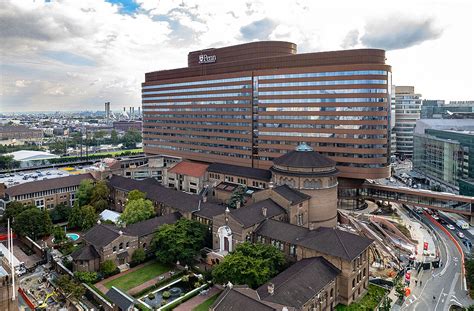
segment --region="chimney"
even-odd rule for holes
[[[262,215],[265,217],[267,217],[267,208],[266,207],[262,207]]]
[[[269,283],[267,287],[268,293],[273,296],[274,294],[274,285],[273,283]]]

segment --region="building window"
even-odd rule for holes
[[[122,250],[123,248],[123,243],[122,241],[119,245],[119,250]]]
[[[334,294],[334,290],[335,289],[331,288],[330,293],[330,298],[332,299]]]
[[[126,248],[129,248],[129,242],[126,243]]]
[[[114,254],[117,250],[117,247],[115,245],[113,248],[113,249]]]
[[[355,284],[356,280],[355,277],[352,281],[352,288],[354,289],[355,288]]]
[[[295,256],[296,254],[296,246],[294,245],[290,245],[289,252],[289,253],[291,256]]]
[[[147,244],[145,243],[143,243],[143,248],[145,249]]]

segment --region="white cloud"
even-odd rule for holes
[[[141,105],[140,88],[145,72],[186,66],[187,52],[194,50],[240,43],[254,39],[286,40],[297,43],[299,52],[335,50],[345,47],[377,46],[401,49],[387,52],[388,62],[393,68],[394,84],[415,84],[425,96],[449,99],[467,99],[472,96],[474,40],[472,5],[468,0],[439,1],[435,3],[405,0],[374,6],[371,0],[358,0],[357,5],[341,0],[322,3],[308,0],[284,1],[158,0],[137,0],[140,9],[130,14],[123,14],[120,7],[101,0],[55,0],[47,2],[29,0],[17,1],[0,1],[0,50],[2,78],[0,88],[0,110],[17,111],[56,109],[74,110],[83,109],[101,109],[104,100],[111,101],[113,109]],[[444,59],[451,54],[455,54],[448,62]],[[407,4],[411,11],[401,11]],[[251,31],[243,35],[242,29]],[[266,27],[259,26],[263,20]]]

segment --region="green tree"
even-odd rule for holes
[[[113,260],[105,260],[100,266],[100,270],[104,275],[105,276],[109,276],[116,273],[117,271],[117,267]]]
[[[61,203],[57,205],[56,205],[54,209],[50,211],[50,216],[54,224],[55,223],[65,221],[68,219],[72,209],[66,204],[65,203]]]
[[[255,288],[263,284],[283,270],[286,263],[282,252],[270,245],[257,243],[253,244],[247,242],[237,245],[235,251],[227,255],[221,263],[214,268],[212,275],[215,283],[219,283],[223,284],[230,281],[234,284],[245,285]]]
[[[229,205],[228,203],[229,208],[234,208],[234,209],[238,207],[238,205],[242,206],[245,201],[245,200],[244,196],[247,190],[247,189],[245,186],[239,185],[233,192],[230,199],[229,200]]]
[[[182,218],[174,224],[161,226],[159,230],[155,235],[153,241],[153,246],[156,251],[156,256],[159,261],[163,263],[175,263],[178,261],[182,264],[189,264],[193,263],[194,258],[205,245],[208,228],[200,223],[195,221]]]
[[[140,132],[135,129],[131,128],[126,132],[122,138],[122,142],[125,148],[127,149],[131,149],[136,148],[136,143],[138,143],[142,141],[142,136]]]
[[[150,200],[138,199],[127,202],[126,206],[123,213],[120,217],[120,221],[128,225],[142,221],[150,218],[155,215],[153,204]]]
[[[24,236],[28,236],[34,240],[40,237],[51,234],[52,228],[52,222],[48,212],[46,211],[42,211],[39,209],[34,207],[26,210],[22,212],[17,216],[13,225],[13,229],[16,233]]]
[[[405,296],[405,287],[401,281],[399,281],[396,285],[395,289],[396,295],[400,300],[403,300]]]
[[[138,190],[133,190],[128,193],[127,200],[130,201],[141,199],[146,199],[146,193],[142,192]]]
[[[91,284],[95,283],[98,279],[98,276],[96,272],[82,272],[78,271],[74,273],[74,276],[80,281],[84,283]]]
[[[145,252],[143,248],[139,248],[135,250],[132,255],[132,262],[136,263],[137,264],[144,262],[146,258],[146,256]]]
[[[75,195],[76,199],[75,203],[79,206],[87,205],[91,202],[94,186],[94,182],[90,179],[86,179],[82,180],[77,191]]]
[[[54,239],[54,243],[59,244],[62,242],[67,241],[67,237],[65,232],[63,228],[59,226],[54,226],[52,232]]]
[[[69,226],[73,228],[79,228],[82,230],[86,230],[92,227],[98,221],[98,216],[96,212],[94,207],[90,205],[86,205],[81,207],[77,206],[73,207],[68,220]]]
[[[65,140],[60,139],[56,138],[53,142],[48,145],[50,152],[54,154],[61,155],[66,154],[67,144]]]
[[[118,144],[119,142],[118,134],[116,130],[115,129],[111,131],[111,137],[110,139],[112,144]]]
[[[84,295],[85,293],[85,288],[79,283],[71,278],[67,275],[61,275],[57,280],[57,284],[60,289],[66,294],[66,298],[71,298],[78,299]]]
[[[20,166],[20,162],[13,159],[15,158],[11,155],[0,155],[0,169],[12,169],[16,168]]]
[[[24,205],[20,202],[16,201],[12,201],[7,204],[2,218],[5,223],[9,217],[11,221],[24,211],[32,208],[36,208],[35,206],[30,204],[26,205]]]
[[[102,181],[97,182],[94,187],[92,191],[91,199],[90,204],[94,206],[97,212],[101,212],[102,211],[108,207],[108,197],[109,199],[110,190],[107,184],[104,180],[100,180]]]

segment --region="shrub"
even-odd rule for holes
[[[146,255],[144,249],[140,248],[139,248],[135,250],[132,255],[132,262],[136,265],[145,261],[146,257]]]
[[[155,294],[151,293],[149,294],[148,295],[148,299],[153,300],[155,298]]]
[[[98,278],[98,276],[96,272],[80,272],[78,271],[74,273],[74,275],[75,277],[82,282],[90,284],[92,284],[96,282]]]
[[[197,288],[201,286],[201,284],[199,281],[194,283],[194,288]]]
[[[115,263],[111,260],[106,260],[101,264],[100,269],[101,271],[104,275],[106,277],[116,274],[118,271],[118,269]]]
[[[189,275],[186,275],[182,277],[181,280],[181,281],[186,282],[190,281],[189,280]]]
[[[168,299],[171,295],[169,291],[165,291],[162,293],[162,297],[165,299]]]

